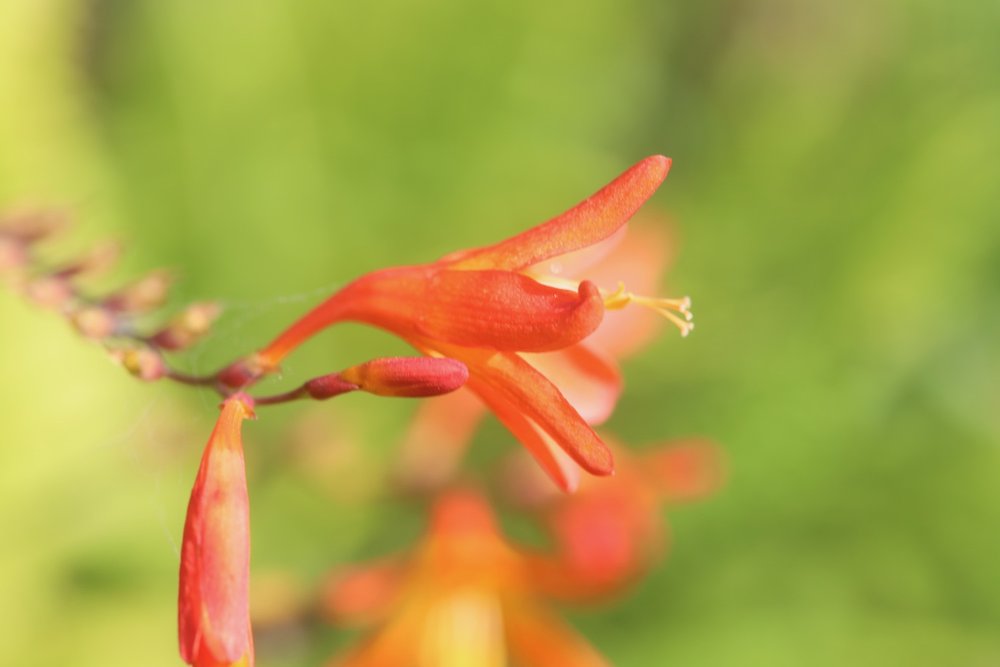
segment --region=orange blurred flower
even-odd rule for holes
[[[287,354],[320,330],[338,322],[357,321],[382,328],[400,336],[426,355],[450,357],[465,363],[471,374],[467,385],[532,454],[563,489],[575,487],[578,465],[597,476],[611,474],[613,459],[607,447],[554,384],[519,353],[550,353],[566,351],[561,363],[610,386],[609,394],[617,394],[618,374],[580,342],[600,327],[606,309],[618,309],[635,302],[662,313],[686,333],[691,327],[688,299],[651,299],[618,289],[602,289],[587,279],[566,279],[560,257],[575,261],[578,253],[588,254],[616,235],[668,174],[670,159],[655,155],[636,164],[592,197],[545,223],[495,245],[453,253],[431,264],[385,269],[358,278],[300,319],[257,354],[224,370],[219,376],[222,383],[237,389],[276,367]]]
[[[520,506],[537,510],[554,541],[560,558],[548,577],[549,583],[562,597],[584,599],[614,594],[646,572],[665,552],[668,534],[660,513],[664,505],[695,500],[708,496],[720,486],[723,478],[723,462],[721,452],[713,443],[698,439],[672,441],[637,452],[624,447],[604,434],[615,455],[618,466],[614,477],[586,479],[576,494],[563,495],[523,457],[513,460],[505,475],[505,488],[510,499]]]
[[[441,496],[433,506],[430,529],[421,545],[411,554],[346,571],[332,581],[324,593],[323,612],[334,622],[350,624],[380,624],[380,628],[354,649],[330,663],[342,667],[502,667],[510,662],[526,667],[606,667],[608,663],[581,637],[543,607],[548,585],[541,577],[549,570],[538,566],[547,558],[515,550],[499,533],[492,511],[484,499],[473,491],[454,491]]]
[[[179,596],[179,641],[182,660],[195,667],[254,667],[254,654],[249,615],[249,564],[250,554],[249,509],[241,435],[241,421],[253,416],[252,400],[242,394],[235,394],[224,402],[221,414],[205,449],[191,495],[185,524],[181,557]]]

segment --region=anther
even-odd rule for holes
[[[651,309],[664,317],[680,330],[682,337],[686,337],[694,328],[693,317],[691,310],[691,299],[687,296],[680,298],[662,298],[637,295],[627,291],[623,283],[620,283],[614,292],[604,294],[604,304],[606,309],[611,310],[623,309],[630,304],[634,304]]]

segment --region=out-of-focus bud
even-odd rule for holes
[[[70,278],[82,275],[92,276],[104,273],[113,267],[122,254],[122,248],[120,243],[116,241],[104,241],[94,246],[83,256],[69,263],[56,271],[55,275],[64,278]]]
[[[156,270],[145,276],[139,280],[104,299],[104,306],[110,310],[133,313],[146,312],[162,306],[168,296],[173,280],[172,274],[165,270]]]
[[[23,269],[27,266],[29,258],[27,250],[24,243],[12,237],[0,235],[0,276],[14,273]]]
[[[151,341],[159,347],[168,350],[180,350],[190,346],[209,332],[212,325],[221,312],[221,307],[215,302],[198,302],[190,305],[170,322],[166,327],[152,337]]]
[[[163,377],[167,371],[166,365],[161,355],[156,350],[146,347],[127,348],[115,349],[110,351],[112,358],[134,376],[144,381],[154,381]]]
[[[56,275],[44,275],[28,281],[23,288],[25,296],[37,305],[47,308],[60,309],[73,299],[75,290],[68,280]]]
[[[55,211],[11,212],[0,219],[0,234],[17,240],[24,244],[29,245],[52,235],[66,226],[67,218],[63,213]]]
[[[70,316],[70,320],[79,333],[88,338],[99,340],[105,339],[115,334],[119,327],[119,321],[115,314],[104,308],[97,306],[89,306],[75,310]]]
[[[464,363],[453,359],[430,357],[393,357],[376,359],[347,369],[340,373],[338,380],[360,390],[380,396],[399,397],[426,397],[450,393],[463,386],[468,379],[468,370]],[[319,378],[307,384],[307,390],[315,398],[314,390],[323,390],[324,378]],[[334,381],[330,387],[338,393],[343,393]],[[318,382],[314,389],[313,382]]]

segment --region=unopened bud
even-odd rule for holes
[[[0,220],[0,234],[17,240],[28,245],[47,237],[66,226],[66,216],[60,212],[52,211],[36,211],[9,214]]]
[[[375,395],[397,397],[427,397],[449,393],[463,386],[468,379],[468,369],[462,362],[447,358],[425,357],[394,357],[376,359],[347,369],[339,374],[342,380],[355,385],[361,390]]]
[[[29,281],[24,286],[24,291],[27,298],[38,305],[49,308],[57,309],[62,307],[74,297],[74,289],[68,281],[58,276],[52,275],[45,275]]]
[[[168,370],[162,357],[157,351],[147,347],[130,348],[111,350],[112,358],[134,376],[145,381],[154,381],[163,377]]]
[[[84,275],[92,276],[101,274],[113,267],[121,255],[122,250],[121,244],[116,241],[105,241],[93,247],[83,256],[69,263],[57,271],[58,276],[68,278]]]
[[[189,306],[171,321],[169,325],[152,337],[152,342],[163,349],[176,350],[187,348],[210,331],[212,325],[221,312],[221,307],[215,302],[200,302]]]
[[[21,270],[27,266],[29,258],[27,250],[23,242],[13,237],[7,236],[0,236],[0,275],[13,273]]]
[[[70,320],[79,333],[88,338],[99,340],[107,338],[115,334],[118,328],[118,318],[111,312],[104,308],[95,306],[78,309],[70,315]]]
[[[134,313],[145,312],[159,307],[166,301],[173,279],[172,275],[164,270],[157,270],[147,275],[116,293],[112,294],[104,300],[104,306],[112,310]]]

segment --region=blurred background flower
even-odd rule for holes
[[[669,292],[693,296],[699,327],[687,340],[667,334],[623,363],[626,386],[610,427],[628,443],[707,435],[727,453],[728,482],[719,494],[672,514],[668,561],[615,607],[568,614],[573,625],[615,665],[990,664],[1000,662],[1000,536],[1000,349],[1000,263],[998,11],[995,2],[773,0],[526,2],[326,3],[298,1],[0,0],[0,209],[53,206],[73,216],[77,227],[46,248],[56,265],[111,237],[126,244],[115,285],[165,266],[177,275],[170,306],[217,298],[225,309],[208,340],[178,359],[186,372],[206,372],[262,345],[286,323],[348,280],[381,266],[419,262],[502,238],[564,210],[646,154],[663,153],[675,159],[669,179],[646,207],[673,219]],[[177,387],[138,384],[54,316],[0,290],[1,435],[0,467],[0,665],[178,665],[174,620],[178,555],[186,497],[218,400]],[[303,414],[297,406],[278,407],[244,430],[252,507],[253,567],[319,582],[330,566],[403,550],[422,533],[423,513],[370,481],[387,472],[414,406],[363,395],[337,398],[353,440],[326,457],[281,436]],[[285,376],[261,386],[277,390],[367,358],[407,352],[389,336],[351,327],[315,338],[284,365]],[[258,644],[260,665],[316,665],[351,641],[339,631],[325,630]],[[495,466],[514,445],[496,424],[477,433],[469,458],[479,472]],[[336,493],[306,456],[349,478],[350,492]],[[507,515],[504,530],[521,540],[529,530]]]

